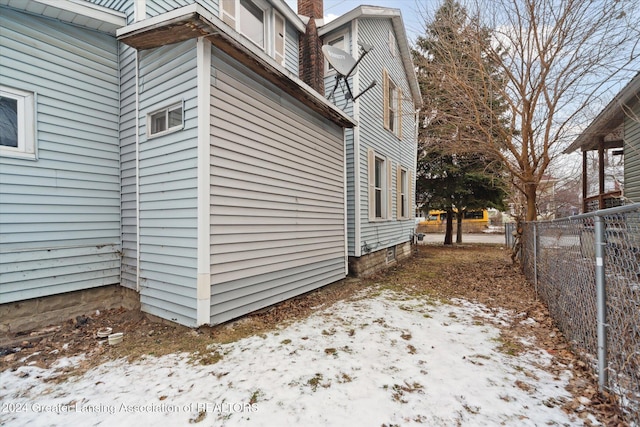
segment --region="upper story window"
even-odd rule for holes
[[[346,36],[347,35],[343,34],[328,40],[325,44],[347,51],[346,46]],[[325,59],[325,73],[334,73],[335,71],[334,67]]]
[[[154,137],[163,135],[182,129],[184,120],[183,117],[183,103],[181,102],[151,113],[147,117],[147,127],[149,130],[149,137]]]
[[[274,10],[270,6],[265,0],[223,0],[221,3],[221,20],[246,37],[275,59],[279,64],[284,65],[285,61],[286,22],[284,18]]]
[[[31,92],[27,92],[3,86],[0,86],[0,154],[9,156],[35,159],[35,94]]]
[[[401,90],[389,76],[388,72],[383,69],[383,122],[384,128],[395,134],[398,138],[402,138],[402,94]]]

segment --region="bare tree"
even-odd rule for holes
[[[510,176],[513,185],[523,197],[527,221],[537,218],[537,200],[540,184],[548,169],[576,135],[593,116],[588,117],[588,112],[599,111],[622,83],[639,69],[640,37],[638,30],[640,0],[468,0],[465,5],[469,15],[468,22],[479,27],[460,36],[480,35],[484,40],[487,27],[491,32],[491,43],[468,43],[465,64],[452,55],[449,63],[441,65],[440,89],[455,98],[464,114],[449,111],[450,118],[457,118],[457,130],[472,129],[473,133],[464,134],[455,150],[478,150],[503,164]],[[469,82],[468,78],[471,67],[485,74],[480,86],[477,80]],[[507,107],[505,112],[487,106],[495,105],[496,92],[500,103]]]

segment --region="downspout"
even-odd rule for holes
[[[139,52],[136,48],[135,61],[135,119],[136,123],[135,144],[135,160],[136,182],[136,262],[136,291],[140,294],[140,213],[140,182],[139,159],[140,148],[139,123]]]
[[[139,52],[136,48],[135,65],[135,124],[135,163],[136,183],[135,187],[136,199],[136,283],[136,291],[140,294],[140,205],[140,175],[139,168],[140,140],[139,129],[140,125],[139,120]],[[134,7],[134,21],[137,22],[146,19],[146,0],[135,0]]]
[[[361,231],[361,204],[360,169],[360,128],[359,124],[360,116],[360,101],[356,100],[353,105],[353,117],[356,122],[356,126],[352,128],[353,134],[354,192],[354,254],[356,258],[362,256]],[[358,46],[357,42],[358,32],[358,20],[352,21],[352,51],[357,52]],[[359,92],[359,70],[353,75],[353,82],[354,92]]]

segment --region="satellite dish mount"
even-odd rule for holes
[[[343,50],[333,46],[327,45],[323,45],[322,50],[323,54],[329,63],[336,71],[335,84],[327,98],[330,99],[334,94],[341,81],[345,82],[347,90],[346,99],[350,99],[354,101],[376,85],[374,80],[365,90],[354,96],[349,85],[348,79],[355,70],[362,59],[372,50],[373,46],[363,43],[359,43],[362,48],[362,52],[359,58],[356,60],[349,54]]]

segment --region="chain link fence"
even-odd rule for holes
[[[521,245],[521,261],[526,278],[535,286],[537,293],[546,304],[552,316],[577,353],[597,371],[601,389],[616,395],[630,422],[640,426],[640,203],[557,220],[524,223]]]

